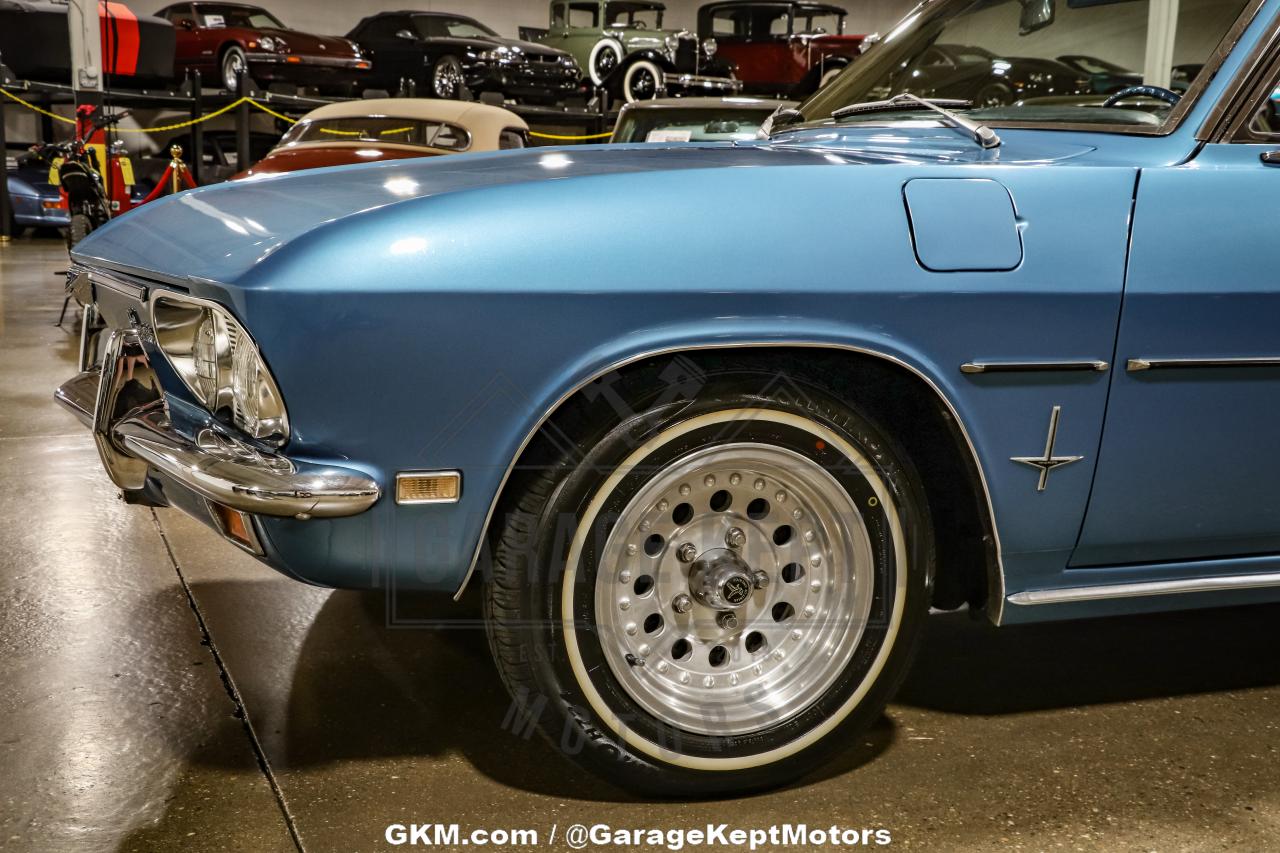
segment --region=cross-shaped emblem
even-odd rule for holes
[[[1039,469],[1040,473],[1038,482],[1037,491],[1045,491],[1050,472],[1059,467],[1081,460],[1083,456],[1053,456],[1061,410],[1061,406],[1054,405],[1051,414],[1047,439],[1043,455],[1036,457],[1011,457],[1011,461],[1027,465]]]

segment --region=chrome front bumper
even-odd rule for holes
[[[264,451],[212,424],[195,429],[193,438],[176,429],[136,331],[112,331],[103,355],[102,367],[84,371],[57,389],[55,399],[93,431],[102,461],[113,481],[127,491],[142,490],[153,471],[208,500],[247,514],[307,519],[349,516],[364,512],[378,500],[381,490],[373,478],[352,469],[297,461],[282,455]]]
[[[741,81],[731,78],[702,76],[694,74],[678,73],[664,73],[663,78],[664,87],[668,89],[697,90],[708,92],[735,94],[741,91],[743,85]]]

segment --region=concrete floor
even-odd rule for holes
[[[576,823],[668,828],[726,822],[746,829],[788,823],[888,828],[897,847],[931,850],[1276,850],[1280,842],[1280,606],[996,630],[959,614],[934,617],[916,669],[898,700],[868,736],[832,756],[829,767],[799,785],[743,801],[637,803],[576,770],[536,737],[527,741],[502,729],[508,705],[479,629],[389,629],[384,596],[309,588],[278,576],[176,512],[125,506],[102,473],[89,435],[50,401],[53,388],[74,372],[75,338],[54,326],[66,253],[56,240],[21,239],[0,248],[0,846],[12,850],[383,850],[386,824],[409,821],[549,831]],[[398,616],[476,615],[476,605],[417,598],[396,601]]]

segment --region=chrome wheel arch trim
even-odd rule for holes
[[[1006,598],[1006,584],[1002,545],[989,484],[982,461],[965,422],[954,403],[928,373],[900,357],[868,347],[852,344],[798,339],[792,340],[766,339],[671,345],[645,350],[612,361],[587,375],[564,391],[537,419],[519,443],[507,464],[484,518],[470,564],[453,597],[455,601],[460,600],[478,565],[498,505],[513,470],[529,444],[551,417],[570,399],[589,385],[612,372],[650,358],[693,352],[741,349],[822,349],[872,357],[906,370],[922,381],[945,406],[963,438],[980,483],[990,523],[995,559],[995,576],[989,579],[987,594],[987,616],[996,626],[1002,624]]]

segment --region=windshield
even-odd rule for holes
[[[714,108],[707,109],[665,108],[628,110],[622,117],[613,137],[612,142],[673,142],[746,140],[756,138],[761,125],[773,110],[772,106],[765,108],[737,109]]]
[[[843,33],[843,14],[839,13],[834,10],[815,10],[800,9],[795,12],[794,25],[794,32],[798,34],[821,34],[834,35]]]
[[[277,19],[264,9],[243,6],[198,4],[196,10],[200,18],[200,26],[209,28],[234,27],[252,29],[263,29],[267,28],[284,29],[284,25]]]
[[[662,25],[663,6],[659,4],[652,4],[641,2],[611,2],[606,4],[606,25],[633,28],[660,29]]]
[[[799,107],[806,122],[825,119],[842,106],[883,100],[905,91],[926,98],[950,98],[972,102],[969,117],[983,122],[1022,121],[1039,123],[1122,125],[1158,128],[1164,124],[1172,109],[1246,5],[1247,0],[1180,0],[1176,20],[1167,28],[1149,29],[1152,0],[939,0],[922,4],[855,63],[852,69]],[[1167,89],[1161,98],[1130,98],[1104,109],[1103,104],[1112,95],[1139,82]],[[903,118],[902,113],[861,113],[843,118],[840,122],[885,122]]]
[[[296,124],[281,139],[281,146],[300,143],[347,142],[393,143],[459,151],[469,147],[470,137],[464,129],[445,123],[385,116],[305,120]]]
[[[469,18],[434,15],[419,15],[412,19],[419,35],[424,38],[480,38],[493,37],[498,34],[479,22]]]

